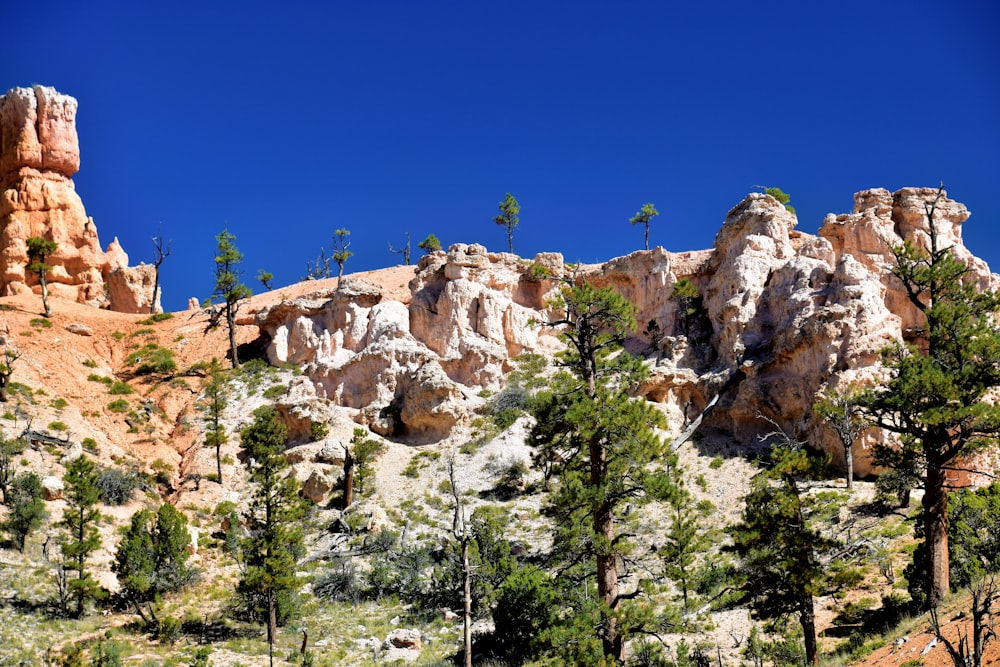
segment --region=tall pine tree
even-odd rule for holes
[[[597,288],[585,282],[565,289],[553,307],[563,315],[549,324],[561,329],[560,336],[568,346],[557,358],[562,370],[554,376],[547,391],[540,392],[536,399],[538,421],[531,435],[541,458],[547,458],[558,481],[547,503],[546,511],[556,522],[555,549],[568,568],[586,572],[585,580],[596,583],[598,601],[591,627],[595,635],[580,645],[599,643],[604,658],[617,663],[625,661],[627,636],[641,628],[645,621],[635,615],[630,603],[643,594],[642,583],[626,576],[621,566],[628,563],[631,547],[628,532],[621,530],[626,503],[638,504],[666,491],[671,483],[666,471],[651,465],[667,453],[667,447],[654,431],[665,424],[663,417],[652,405],[629,394],[646,375],[643,364],[622,350],[623,339],[635,328],[635,307],[611,288]]]
[[[944,247],[935,221],[936,208],[945,194],[941,187],[934,198],[924,204],[928,227],[925,246],[911,240],[892,249],[895,259],[894,275],[899,279],[911,304],[924,316],[924,329],[913,344],[897,344],[883,352],[883,361],[890,373],[888,380],[869,394],[863,403],[868,416],[876,425],[900,436],[901,447],[877,449],[875,462],[902,470],[924,470],[923,522],[927,570],[926,591],[928,604],[935,607],[949,592],[948,525],[948,476],[960,458],[981,447],[995,443],[1000,434],[1000,405],[987,397],[1000,382],[1000,333],[995,318],[1000,306],[1000,295],[981,287],[967,265],[955,257],[950,246]]]
[[[64,477],[66,506],[61,524],[66,530],[66,534],[60,543],[64,560],[62,569],[77,573],[76,577],[67,581],[67,593],[76,603],[75,615],[79,617],[84,614],[86,601],[104,599],[106,593],[87,569],[87,560],[101,545],[101,539],[96,525],[102,516],[96,507],[99,499],[99,490],[97,484],[98,473],[95,464],[85,456],[81,455],[69,463]]]

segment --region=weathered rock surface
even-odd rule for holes
[[[116,240],[102,252],[94,220],[87,216],[71,177],[80,169],[80,153],[75,123],[78,101],[49,87],[37,86],[33,88],[14,88],[0,98],[0,265],[0,295],[29,293],[39,289],[37,276],[25,270],[28,260],[25,239],[32,237],[42,237],[58,243],[57,250],[45,260],[52,268],[47,279],[53,296],[125,312],[140,312],[129,308],[133,302],[150,303],[152,284],[130,283],[109,296],[104,287],[111,273],[127,267],[128,258]]]
[[[872,384],[879,375],[879,351],[890,341],[908,339],[921,322],[891,272],[891,247],[909,241],[926,247],[930,237],[923,204],[935,198],[935,189],[909,188],[893,193],[878,188],[857,193],[852,213],[827,216],[817,236],[796,231],[797,218],[769,194],[751,194],[728,213],[711,250],[673,253],[660,249],[635,252],[600,265],[574,267],[575,279],[613,286],[637,306],[638,329],[627,349],[648,359],[651,375],[638,392],[662,405],[677,433],[715,401],[702,426],[731,434],[737,442],[756,446],[758,436],[774,429],[762,416],[772,420],[796,438],[807,438],[842,461],[842,450],[834,433],[816,422],[811,407],[822,390]],[[409,305],[384,299],[378,286],[346,279],[343,289],[280,304],[258,314],[256,321],[270,340],[269,354],[273,363],[300,362],[319,396],[357,411],[355,419],[381,434],[416,443],[437,440],[468,420],[469,412],[482,404],[478,391],[499,389],[517,354],[558,350],[553,330],[539,324],[552,318],[547,303],[568,273],[558,254],[541,254],[530,262],[476,245],[454,244],[448,251],[425,255],[415,269]],[[944,197],[937,206],[938,243],[952,248],[984,288],[1000,288],[1000,278],[962,245],[961,225],[970,215],[964,206]],[[700,290],[701,309],[695,320],[679,312],[673,286],[686,277]],[[860,476],[870,472],[870,460],[861,451],[854,468]],[[879,435],[869,434],[861,449],[871,447]]]

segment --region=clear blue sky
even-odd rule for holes
[[[757,185],[777,185],[791,194],[803,231],[815,232],[827,212],[850,212],[853,192],[870,187],[945,186],[974,213],[964,230],[967,246],[999,268],[1000,10],[993,1],[683,2],[413,2],[120,2],[52,0],[5,5],[0,46],[0,89],[44,83],[77,98],[82,167],[75,184],[106,245],[117,235],[134,263],[152,258],[151,238],[160,226],[173,243],[173,255],[162,268],[168,310],[211,293],[215,234],[228,226],[245,254],[245,282],[255,289],[257,268],[273,271],[276,286],[296,282],[337,227],[352,229],[350,272],[399,263],[386,244],[402,245],[408,229],[414,244],[433,232],[445,243],[474,242],[505,251],[505,232],[492,222],[498,202],[511,191],[523,206],[514,249],[523,256],[555,249],[572,261],[601,261],[642,247],[642,231],[627,221],[648,200],[662,213],[653,223],[650,242],[677,251],[710,247],[727,211]]]

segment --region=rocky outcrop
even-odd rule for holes
[[[25,270],[28,260],[25,240],[31,237],[42,237],[55,242],[58,249],[45,260],[52,268],[48,276],[49,289],[53,296],[125,312],[140,312],[130,309],[133,303],[150,303],[153,285],[140,282],[127,283],[110,296],[105,287],[111,273],[127,269],[128,258],[116,240],[102,252],[93,218],[88,217],[72,180],[80,165],[80,153],[75,121],[78,101],[49,87],[36,86],[32,88],[14,88],[0,98],[0,266],[0,295],[24,294],[39,290],[37,276]]]
[[[124,267],[111,270],[106,276],[108,295],[110,303],[113,309],[119,312],[132,313],[161,313],[162,309],[158,292],[156,303],[152,303],[156,274],[156,268],[151,265],[141,264],[136,267]]]
[[[343,289],[273,306],[257,316],[258,325],[269,336],[271,361],[302,363],[319,396],[355,410],[356,419],[381,434],[425,443],[445,436],[483,402],[476,393],[500,388],[515,356],[527,351],[549,353],[560,348],[553,331],[543,325],[554,316],[546,304],[566,278],[613,286],[636,306],[638,329],[626,347],[647,359],[651,374],[638,393],[661,404],[677,433],[697,420],[745,445],[756,445],[759,436],[774,429],[770,419],[795,438],[805,439],[843,459],[837,436],[814,419],[812,406],[820,392],[874,384],[880,375],[879,352],[888,342],[910,339],[921,322],[891,272],[893,247],[907,241],[927,247],[930,234],[923,205],[938,194],[934,189],[909,188],[893,193],[879,189],[857,193],[852,213],[827,216],[817,236],[796,230],[797,218],[769,194],[751,194],[728,213],[711,250],[674,253],[659,248],[568,271],[558,254],[543,254],[529,261],[474,245],[457,244],[422,258],[410,283],[410,305],[386,300],[378,286],[346,279]],[[945,197],[937,204],[938,247],[951,247],[983,288],[1000,288],[1000,278],[961,244],[961,224],[970,216],[964,206]],[[686,278],[699,290],[700,300],[682,314],[674,294],[675,285]],[[855,459],[855,471],[862,476],[872,469],[864,451],[882,435],[869,433]]]

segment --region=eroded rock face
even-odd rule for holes
[[[25,239],[32,237],[42,237],[57,243],[57,250],[45,260],[52,268],[47,279],[53,296],[131,313],[130,303],[151,301],[152,284],[128,283],[129,295],[121,290],[110,296],[104,288],[110,273],[127,267],[128,258],[115,239],[106,251],[102,251],[94,221],[87,216],[71,177],[80,169],[80,152],[75,124],[77,101],[48,87],[36,86],[32,88],[14,88],[0,98],[0,265],[0,295],[31,293],[39,289],[37,276],[25,270],[28,260]]]
[[[638,331],[625,343],[630,352],[646,357],[651,374],[638,393],[662,405],[676,434],[712,405],[703,423],[748,446],[774,428],[767,417],[797,439],[807,439],[842,462],[844,453],[834,432],[816,421],[811,407],[823,390],[847,391],[849,387],[875,384],[880,376],[879,353],[889,342],[907,339],[921,322],[891,273],[892,249],[907,240],[925,246],[930,243],[924,205],[938,194],[934,189],[908,188],[895,193],[877,189],[857,193],[853,213],[827,216],[817,236],[796,231],[796,218],[769,194],[751,194],[728,213],[711,250],[674,253],[658,248],[567,271],[559,254],[543,254],[530,261],[462,243],[422,258],[410,283],[410,304],[385,300],[378,286],[345,279],[343,289],[277,305],[257,315],[257,322],[270,339],[271,362],[301,362],[319,396],[356,411],[356,420],[382,435],[402,437],[414,443],[438,440],[469,419],[470,411],[483,404],[478,391],[500,389],[516,355],[526,352],[551,353],[560,348],[551,329],[537,325],[555,318],[546,305],[567,276],[614,287],[637,307]],[[938,247],[951,246],[984,288],[998,288],[1000,279],[961,244],[961,224],[970,216],[964,206],[944,196],[937,204]],[[673,289],[684,278],[696,286],[702,298],[694,316],[681,312]],[[882,434],[868,433],[855,457],[855,471],[862,476],[872,470],[866,451]]]

